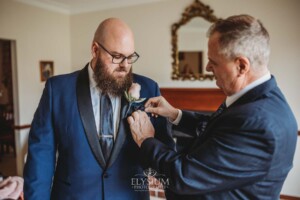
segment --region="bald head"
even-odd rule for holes
[[[101,22],[96,31],[94,35],[94,41],[98,42],[107,46],[111,46],[113,49],[116,44],[123,45],[129,45],[133,47],[134,49],[134,38],[133,33],[129,26],[121,20],[116,18],[109,18]]]

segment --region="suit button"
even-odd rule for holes
[[[103,178],[108,178],[110,176],[106,173],[104,173],[103,176]]]

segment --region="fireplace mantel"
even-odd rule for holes
[[[225,99],[225,95],[220,89],[208,88],[160,88],[161,94],[167,99],[170,104],[177,108],[185,110],[198,111],[206,111],[211,112],[216,111],[219,106]]]

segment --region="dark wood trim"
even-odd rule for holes
[[[283,200],[300,200],[300,197],[297,197],[285,195],[280,195],[280,199]]]
[[[31,127],[31,125],[30,124],[26,124],[24,125],[16,125],[14,126],[14,130],[18,130],[27,129]]]
[[[160,88],[161,93],[168,101],[171,104],[175,107],[181,109],[185,110],[200,111],[205,111],[214,112],[225,99],[225,95],[220,89],[208,88]]]
[[[300,131],[298,131],[298,136],[300,136]]]

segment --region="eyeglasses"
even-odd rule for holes
[[[112,63],[117,64],[121,64],[126,58],[128,63],[128,64],[132,64],[136,62],[138,60],[139,56],[139,54],[135,52],[131,55],[126,57],[126,56],[120,54],[118,55],[114,55],[109,52],[105,47],[100,44],[101,43],[96,42],[97,45],[99,46],[112,57]]]

